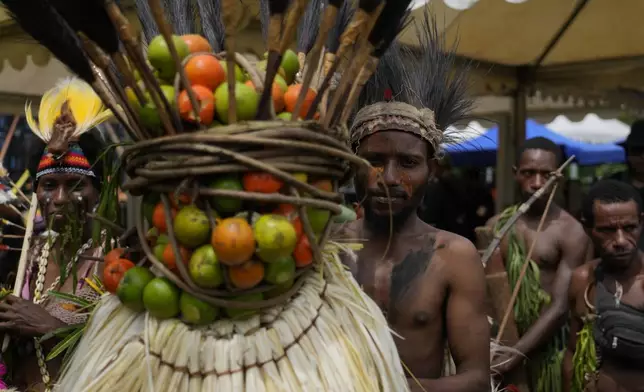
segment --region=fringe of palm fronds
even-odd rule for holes
[[[572,392],[583,392],[585,385],[587,382],[587,376],[595,373],[597,364],[597,359],[595,343],[593,335],[593,321],[590,319],[584,320],[583,328],[577,334],[578,338],[576,344],[575,352],[573,358],[573,371]]]
[[[528,260],[529,266],[519,290],[517,298],[514,306],[514,315],[516,324],[520,334],[525,333],[530,326],[537,320],[541,312],[543,306],[550,302],[550,296],[541,288],[540,279],[540,271],[538,265],[532,260]],[[509,246],[505,266],[507,271],[509,283],[513,287],[517,284],[525,258],[526,254],[524,243],[518,238],[513,228],[508,235]],[[516,211],[519,206],[512,206],[503,211],[499,220],[495,228],[495,231],[499,230]]]
[[[63,355],[63,365],[67,363],[71,356],[87,329],[87,322],[85,322],[62,327],[45,335],[40,339],[40,343],[46,341],[52,338],[57,338],[61,341],[53,347],[46,358],[46,362]],[[85,315],[89,317],[96,308],[98,301],[91,301],[79,296],[71,294],[55,291],[49,291],[50,296],[66,302],[65,306],[71,306],[75,308],[74,312]],[[91,279],[85,279],[85,283],[95,291],[100,297],[105,293],[104,288],[98,276],[94,275]]]
[[[533,392],[558,392],[562,391],[562,369],[565,350],[565,345],[567,341],[567,328],[562,328],[558,334],[547,344],[542,351],[534,356],[528,363],[528,367],[530,379],[530,387]]]
[[[205,328],[193,329],[175,319],[159,321],[143,313],[135,313],[122,306],[115,296],[105,296],[92,316],[81,344],[65,367],[55,391],[165,391],[247,391],[262,392],[323,390],[328,391],[375,391],[392,392],[407,391],[409,387],[387,322],[375,303],[361,290],[339,259],[339,251],[349,251],[349,245],[330,243],[325,246],[323,266],[310,271],[299,294],[286,304],[267,309],[247,320],[220,320]]]

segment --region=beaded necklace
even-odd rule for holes
[[[57,277],[47,291],[43,292],[45,280],[51,247],[50,241],[47,241],[43,246],[38,262],[38,270],[33,299],[33,303],[37,305],[42,305],[49,297],[49,292],[56,289],[61,283],[61,276]],[[34,338],[34,345],[38,364],[43,382],[45,385],[45,392],[51,392],[51,378],[46,365],[44,353],[38,338]],[[87,242],[80,247],[76,253],[72,262],[67,265],[66,270],[66,274],[68,277],[72,266],[76,264],[80,256],[92,246],[92,239],[90,238]]]

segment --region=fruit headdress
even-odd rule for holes
[[[47,145],[37,168],[36,179],[44,175],[54,173],[75,173],[88,176],[95,177],[90,164],[79,143],[81,135],[112,117],[111,111],[106,110],[101,100],[88,84],[77,78],[71,78],[62,79],[55,87],[45,92],[40,102],[37,120],[33,116],[31,102],[27,103],[25,109],[26,119],[30,129]]]
[[[472,107],[473,101],[467,97],[466,91],[468,86],[467,68],[455,68],[455,48],[446,48],[445,40],[437,30],[435,17],[427,10],[423,19],[416,26],[419,48],[414,50],[398,45],[393,45],[383,57],[375,73],[363,89],[357,105],[358,110],[353,119],[351,127],[351,142],[354,147],[364,138],[378,131],[395,129],[415,134],[432,145],[437,154],[440,150],[440,146],[448,136],[445,132],[450,125],[466,119]]]

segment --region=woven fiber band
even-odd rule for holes
[[[37,169],[36,179],[48,174],[59,173],[69,173],[95,177],[95,175],[88,160],[80,147],[77,143],[71,143],[67,152],[61,156],[56,157],[45,148]]]
[[[356,115],[351,128],[351,143],[354,147],[364,138],[380,131],[391,130],[395,130],[407,132],[414,134],[431,144],[435,151],[438,151],[443,138],[443,132],[436,127],[434,112],[429,109],[419,109],[409,104],[401,102],[380,102],[366,106],[359,111]]]

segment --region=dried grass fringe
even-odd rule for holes
[[[296,296],[285,305],[266,309],[261,314],[244,321],[221,320],[205,328],[193,329],[175,319],[160,321],[141,313],[135,313],[122,306],[115,296],[105,296],[91,318],[87,331],[54,390],[68,392],[135,391],[148,392],[181,391],[270,392],[329,391],[400,392],[409,390],[392,335],[379,308],[360,288],[342,264],[339,257],[341,251],[351,251],[348,244],[328,243],[325,248],[323,267],[309,271],[306,281]]]

